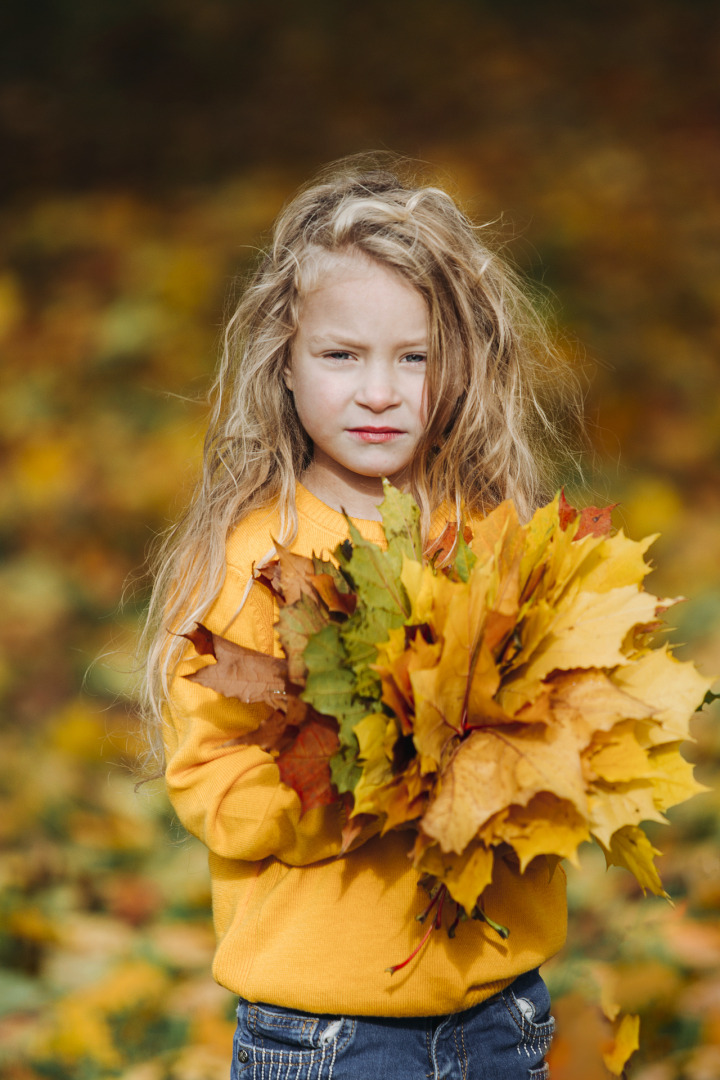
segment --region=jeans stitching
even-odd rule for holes
[[[460,1040],[461,1046],[458,1046],[457,1037],[457,1025],[454,1031],[454,1039],[460,1062],[461,1076],[461,1080],[467,1080],[468,1072],[468,1061],[464,1035],[464,1024],[461,1020],[459,1024],[460,1034]]]
[[[551,1016],[548,1020],[538,1024],[526,1019],[517,1005],[514,993],[510,991],[511,1002],[502,990],[500,996],[510,1017],[520,1033],[520,1041],[517,1047],[518,1054],[524,1049],[526,1056],[530,1056],[530,1050],[546,1054],[550,1048],[555,1028],[555,1019]]]

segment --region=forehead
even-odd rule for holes
[[[328,253],[316,272],[312,288],[307,289],[300,297],[299,312],[299,333],[333,329],[351,332],[364,336],[414,340],[420,345],[428,333],[428,309],[424,297],[404,276],[394,269],[359,252]]]

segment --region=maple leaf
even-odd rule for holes
[[[709,789],[694,779],[694,766],[680,755],[681,742],[656,745],[649,751],[648,758],[649,767],[652,771],[653,799],[658,810],[663,811]]]
[[[628,825],[638,825],[643,821],[654,821],[665,823],[666,819],[656,806],[654,799],[653,784],[651,780],[638,780],[640,781],[611,783],[597,782],[588,794],[590,831],[604,848],[609,848],[612,836],[619,830]]]
[[[309,579],[318,594],[330,612],[349,616],[353,614],[357,605],[357,598],[355,594],[350,592],[347,587],[342,591],[338,588],[337,579],[331,575],[326,573],[311,574]]]
[[[638,1015],[626,1014],[616,1025],[613,1041],[609,1047],[603,1051],[603,1061],[610,1072],[617,1076],[621,1076],[624,1072],[624,1067],[629,1059],[639,1046],[639,1039],[640,1019]]]
[[[578,511],[570,505],[566,498],[564,488],[559,492],[558,507],[559,524],[561,529],[566,530],[570,524],[576,520],[578,515]]]
[[[303,812],[318,807],[338,802],[338,795],[331,783],[330,760],[338,748],[337,728],[331,719],[315,716],[302,726],[291,746],[282,752],[277,759],[281,780],[292,788],[299,796]]]
[[[578,756],[571,734],[564,729],[549,732],[541,727],[540,731],[526,729],[515,734],[497,729],[475,730],[458,746],[439,779],[436,793],[422,819],[422,830],[439,842],[444,851],[461,852],[492,816],[511,804],[526,805],[535,794],[545,790],[571,802],[582,816],[587,814],[587,798]]]
[[[594,733],[592,741],[583,754],[584,762],[587,766],[586,777],[590,780],[600,779],[610,782],[618,782],[652,778],[654,770],[647,753],[637,740],[635,733],[635,722],[631,720],[616,724],[610,731]]]
[[[304,655],[305,648],[312,637],[329,624],[329,613],[306,594],[300,597],[294,604],[281,606],[277,623],[278,635],[287,659],[288,676],[292,682],[303,686],[307,672],[307,667]]]
[[[617,503],[601,508],[591,506],[578,511],[568,503],[563,489],[559,494],[558,503],[559,525],[562,530],[567,530],[571,524],[577,522],[577,528],[574,534],[574,539],[579,540],[588,535],[599,536],[609,536],[612,526],[611,514]]]
[[[212,632],[206,628],[203,624],[197,623],[194,629],[182,636],[192,643],[198,655],[210,655],[215,658],[214,636]]]
[[[491,820],[483,831],[483,835],[491,837],[494,844],[504,842],[512,847],[519,859],[521,873],[538,856],[555,855],[569,860],[579,867],[577,852],[579,845],[591,839],[586,819],[571,802],[559,798],[551,792],[540,792],[532,797],[527,806],[511,805],[506,812]]]
[[[697,706],[712,683],[713,679],[702,676],[690,661],[678,661],[671,653],[667,644],[638,657],[630,664],[620,667],[613,675],[613,682],[630,695],[647,703],[652,707],[656,723],[644,726],[644,738],[650,745],[687,739],[689,735],[689,723]]]
[[[603,846],[607,866],[613,865],[626,868],[633,874],[644,891],[649,889],[653,894],[668,898],[654,863],[654,856],[661,854],[650,842],[643,830],[635,825],[626,825],[615,832],[612,836],[608,847]]]
[[[281,752],[288,747],[297,734],[297,725],[289,720],[286,712],[276,710],[257,727],[246,734],[236,737],[230,741],[234,745],[255,745],[269,752]]]
[[[424,560],[431,565],[444,562],[452,552],[454,557],[455,568],[463,580],[467,580],[457,566],[458,562],[469,570],[476,557],[473,554],[469,546],[473,537],[473,530],[465,524],[461,533],[457,522],[448,522],[439,536],[429,544],[424,553]]]
[[[578,592],[562,601],[556,611],[539,603],[538,619],[542,621],[541,629],[535,633],[539,640],[524,668],[512,680],[513,693],[518,696],[527,695],[526,700],[532,700],[538,682],[555,669],[568,670],[576,668],[611,668],[626,661],[622,646],[626,635],[636,626],[645,622],[654,615],[657,602],[655,597],[639,591],[635,586],[625,586],[602,593]]]
[[[307,596],[312,600],[316,598],[312,578],[315,573],[313,559],[294,553],[288,548],[274,541],[277,559],[259,572],[259,579],[271,583],[272,588],[282,596],[286,604],[291,605],[297,602],[301,596]]]
[[[184,676],[188,681],[195,682],[214,690],[226,697],[234,697],[246,703],[261,702],[275,707],[288,691],[287,679],[288,666],[286,661],[242,646],[215,634],[211,634],[212,654],[216,657],[216,663],[204,667],[192,674]],[[210,641],[207,636],[210,632],[200,624],[196,635],[205,649],[209,652]]]
[[[453,899],[468,913],[472,912],[484,890],[492,881],[495,857],[493,852],[478,841],[472,841],[462,855],[452,854],[444,854],[437,845],[419,848],[414,863],[417,870],[443,881]]]
[[[579,526],[574,539],[579,540],[588,535],[605,537],[609,535],[612,527],[611,514],[617,503],[603,508],[598,508],[593,506],[583,508],[580,514]]]
[[[543,683],[541,692],[534,703],[524,706],[515,716],[525,722],[559,723],[572,729],[579,749],[589,745],[594,732],[611,730],[618,722],[628,719],[645,721],[649,724],[656,713],[653,707],[620,689],[605,672],[592,669],[556,672]]]

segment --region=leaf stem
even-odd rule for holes
[[[441,885],[435,894],[423,915],[424,920],[437,903],[438,907],[435,917],[430,923],[421,941],[405,960],[397,964],[385,969],[391,975],[407,966],[421,951],[429,939],[431,934],[441,926],[442,912],[445,898],[447,894],[447,889],[445,885]]]

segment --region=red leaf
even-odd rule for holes
[[[424,553],[425,560],[430,561],[434,558],[439,561],[445,558],[453,548],[456,542],[458,534],[458,527],[457,522],[448,522],[440,535],[428,545]],[[463,538],[468,545],[471,541],[473,536],[472,529],[466,524],[463,529]]]
[[[577,532],[574,539],[578,540],[588,535],[600,537],[609,535],[612,528],[611,514],[617,503],[603,508],[593,506],[582,509],[579,513],[580,520]],[[563,489],[560,493],[559,504],[559,523],[562,530],[566,530],[570,524],[576,520],[579,512],[568,503]]]
[[[580,512],[580,524],[574,540],[580,540],[585,536],[590,535],[601,537],[610,535],[612,528],[611,512],[618,504],[613,504],[604,508],[586,507]]]
[[[560,491],[559,508],[559,525],[564,532],[568,527],[577,517],[578,511],[569,504],[565,496],[564,488]]]
[[[303,812],[313,808],[337,802],[340,798],[332,785],[329,762],[339,745],[336,723],[329,718],[317,716],[302,727],[292,746],[280,755],[277,761],[282,781],[294,789],[299,796]]]

